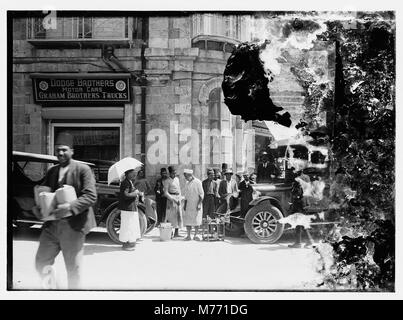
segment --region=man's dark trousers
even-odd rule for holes
[[[216,216],[216,196],[212,194],[207,194],[204,196],[203,203],[203,218],[206,218],[206,216],[210,216],[208,217],[213,218]]]
[[[158,220],[160,223],[165,221],[166,214],[167,198],[163,197],[156,197],[157,212]]]
[[[85,236],[84,232],[74,230],[66,219],[62,219],[54,221],[47,222],[43,227],[39,242],[40,244],[36,256],[36,268],[39,273],[42,273],[43,268],[48,265],[53,265],[56,257],[59,253],[62,250],[67,272],[69,289],[76,289],[81,287],[80,281],[82,269],[83,247],[85,240]]]

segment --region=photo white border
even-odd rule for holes
[[[400,83],[401,69],[401,60],[398,53],[402,51],[400,15],[401,4],[394,1],[353,0],[355,1],[342,0],[332,3],[316,0],[305,0],[302,7],[299,1],[280,2],[256,1],[247,1],[239,2],[228,0],[218,1],[208,0],[202,2],[202,6],[194,2],[181,0],[159,1],[154,0],[129,2],[121,0],[86,3],[79,0],[72,0],[63,2],[36,0],[35,2],[23,1],[16,1],[6,4],[2,3],[0,18],[3,24],[0,40],[2,44],[2,48],[0,57],[1,71],[2,108],[0,108],[0,142],[2,154],[0,158],[1,164],[1,177],[7,177],[6,161],[7,157],[7,86],[13,84],[7,82],[7,10],[108,10],[157,11],[225,10],[244,11],[294,11],[298,10],[309,11],[377,11],[394,10],[396,14],[396,89],[401,88]],[[140,292],[87,291],[75,292],[68,291],[58,292],[32,291],[6,291],[6,263],[0,263],[0,299],[20,299],[24,300],[37,299],[95,299],[99,300],[108,299],[135,299],[156,300],[160,299],[191,300],[196,299],[200,300],[209,299],[216,300],[225,299],[244,300],[256,300],[311,299],[315,300],[344,299],[354,300],[359,299],[378,300],[403,298],[402,257],[402,238],[401,197],[401,166],[402,160],[400,143],[402,133],[400,128],[401,120],[399,108],[396,108],[396,238],[396,293],[368,293],[354,292],[350,293],[330,292],[189,292],[168,291],[164,292]],[[0,219],[0,237],[1,241],[0,254],[1,261],[6,262],[7,226],[6,183],[0,183],[1,193],[0,209],[2,213]],[[396,106],[401,105],[402,95],[396,90]]]

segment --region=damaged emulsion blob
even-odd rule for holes
[[[264,65],[259,56],[261,51],[264,49],[268,42],[266,42],[262,45],[247,43],[242,43],[235,48],[228,60],[224,73],[224,79],[222,83],[222,88],[224,96],[224,101],[233,115],[240,115],[244,121],[253,120],[268,120],[275,121],[284,126],[290,127],[291,123],[290,114],[287,112],[281,115],[277,113],[284,109],[275,105],[271,99],[268,86],[269,80],[264,68]]]

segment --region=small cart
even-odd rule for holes
[[[202,236],[202,240],[205,241],[223,241],[225,238],[225,226],[226,220],[222,217],[212,219],[208,217],[209,218],[203,218],[202,224],[201,226]]]

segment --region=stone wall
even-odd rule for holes
[[[209,156],[208,145],[204,143],[202,136],[203,129],[209,129],[208,100],[210,91],[221,86],[222,76],[229,54],[220,51],[206,50],[191,47],[191,17],[149,17],[148,30],[148,46],[145,51],[147,83],[146,92],[146,137],[145,154],[141,153],[143,137],[141,130],[141,87],[133,86],[133,102],[124,106],[123,133],[123,156],[133,156],[146,162],[146,177],[153,185],[161,167],[166,167],[170,164],[177,164],[180,175],[184,168],[193,168],[197,177],[204,178],[209,159],[203,159],[203,152]],[[40,49],[33,46],[25,40],[25,23],[23,19],[16,19],[13,23],[13,149],[24,151],[46,153],[49,134],[46,121],[41,118],[41,106],[34,104],[32,94],[32,84],[29,74],[35,72],[107,72],[111,71],[103,61],[101,49],[94,48],[78,49]],[[269,84],[273,101],[291,112],[293,123],[298,122],[305,93],[290,71],[290,62],[283,64],[282,73]],[[233,163],[229,165],[236,171],[245,169],[247,156],[242,146],[245,142],[245,137],[237,133],[236,129],[251,130],[251,121],[247,123],[231,115],[231,122]],[[141,71],[141,48],[120,48],[113,51],[117,58],[131,71]],[[105,36],[110,32],[117,32],[110,26],[103,31]],[[329,79],[331,79],[332,62],[329,57]],[[193,133],[185,129],[194,129]],[[156,151],[160,145],[162,151]],[[221,107],[226,108],[223,102]]]

